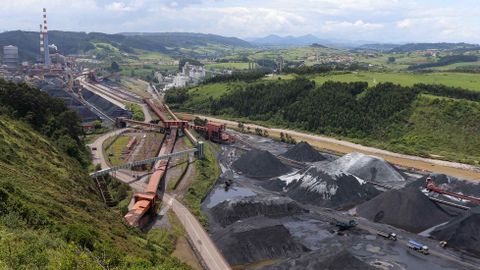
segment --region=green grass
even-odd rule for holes
[[[23,123],[0,116],[0,269],[189,269],[171,256],[171,249],[150,248],[146,235],[136,230],[127,227],[122,221],[122,216],[118,208],[107,208],[101,200],[94,182],[76,161],[59,151],[54,144]],[[158,242],[156,237],[152,237],[151,241],[158,246],[165,242]]]
[[[391,82],[405,86],[411,86],[418,83],[431,84],[440,84],[453,87],[458,87],[473,90],[480,91],[480,78],[477,74],[465,73],[448,73],[444,72],[438,73],[391,73],[369,72],[355,72],[357,73],[337,74],[316,75],[309,78],[313,79],[317,84],[322,84],[327,81],[353,82],[360,81],[368,82],[371,85],[384,82]]]
[[[196,177],[188,189],[183,200],[185,204],[192,212],[198,219],[201,224],[205,227],[208,225],[208,219],[204,213],[202,212],[200,207],[202,201],[213,186],[216,181],[220,175],[221,172],[215,156],[211,148],[212,147],[209,143],[205,143],[205,158],[201,160],[197,160],[195,163],[197,173]]]
[[[439,97],[428,95],[420,95],[413,105],[411,114],[408,120],[408,126],[410,127],[406,133],[401,136],[389,140],[386,148],[394,150],[399,150],[423,156],[431,156],[443,159],[453,160],[478,165],[480,161],[480,120],[480,102],[475,102]]]
[[[248,69],[249,67],[249,63],[247,62],[232,62],[228,63],[220,63],[208,64],[204,66],[208,69],[237,69],[239,70],[244,69]]]
[[[114,166],[116,166],[121,165],[125,163],[123,159],[122,158],[122,153],[126,148],[127,145],[129,141],[132,137],[131,136],[121,135],[114,141],[112,145],[105,150],[107,154],[109,163]]]
[[[133,119],[139,121],[144,121],[145,117],[145,116],[142,109],[140,105],[132,103],[131,103],[127,105],[127,109],[131,111],[132,111],[133,115]]]

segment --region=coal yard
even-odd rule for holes
[[[216,184],[202,203],[202,209],[209,219],[209,233],[228,262],[236,269],[263,269],[267,270],[298,269],[477,269],[480,264],[480,207],[456,194],[480,198],[480,184],[452,178],[444,175],[428,174],[397,167],[380,158],[359,153],[352,153],[342,156],[319,151],[303,142],[293,146],[266,138],[230,131],[238,138],[234,144],[222,146],[217,154],[222,173]],[[427,188],[427,177],[436,184],[435,188]]]

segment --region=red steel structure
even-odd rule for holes
[[[427,177],[426,182],[426,189],[430,192],[434,192],[454,197],[455,198],[463,200],[467,200],[475,204],[480,205],[480,199],[478,198],[473,197],[448,191],[444,190],[437,186],[431,177]]]
[[[170,135],[164,141],[158,155],[164,155],[172,153],[173,151],[178,131],[182,129],[195,146],[198,142],[187,128],[192,128],[202,133],[210,140],[222,142],[232,142],[232,137],[225,133],[226,125],[222,125],[213,123],[208,123],[204,126],[199,126],[191,125],[186,121],[179,120],[175,117],[176,120],[169,120],[165,114],[166,110],[163,106],[159,106],[149,99],[144,99],[146,103],[160,119],[159,124],[153,124],[122,118],[118,118],[116,121],[157,128],[162,128],[166,130],[170,130]],[[131,210],[125,215],[124,219],[130,226],[143,227],[148,221],[148,214],[155,215],[157,208],[157,191],[166,173],[170,159],[160,160],[155,164],[153,173],[150,177],[149,182],[144,192],[138,192],[134,194],[134,204]]]

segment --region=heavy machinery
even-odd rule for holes
[[[425,245],[421,243],[417,242],[413,240],[409,240],[407,244],[407,247],[421,253],[426,255],[429,254],[429,250],[428,246]]]
[[[355,220],[345,221],[341,221],[334,219],[330,222],[334,225],[341,231],[347,230],[354,227],[358,225],[358,222]]]
[[[377,231],[377,235],[389,240],[396,241],[397,239],[397,235],[394,233],[387,233],[379,231],[378,233]]]
[[[426,180],[426,188],[429,192],[433,192],[453,197],[461,200],[465,200],[475,204],[480,205],[480,199],[478,198],[473,197],[444,190],[437,186],[432,178],[429,175]]]

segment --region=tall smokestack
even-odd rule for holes
[[[47,21],[46,8],[43,8],[43,31],[44,49],[44,64],[46,68],[49,68],[50,67],[49,48],[48,32]]]
[[[44,41],[43,30],[43,26],[44,25],[40,24],[40,33],[39,31],[40,37],[40,62],[42,62],[42,60],[44,57]]]

